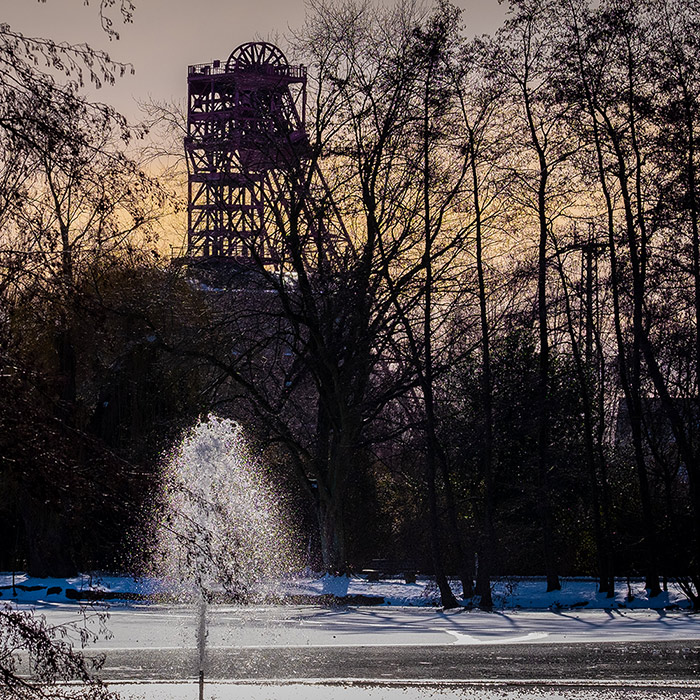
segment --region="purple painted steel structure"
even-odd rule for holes
[[[279,265],[279,248],[273,212],[286,208],[287,195],[279,184],[285,172],[297,169],[307,159],[309,148],[305,126],[307,69],[302,65],[292,67],[278,48],[266,42],[252,42],[236,47],[224,65],[221,61],[191,66],[188,71],[188,130],[185,143],[188,166],[188,257],[195,259],[228,258],[244,264]]]

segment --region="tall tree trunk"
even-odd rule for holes
[[[444,608],[455,608],[459,605],[450,587],[444,567],[444,562],[440,535],[441,531],[438,504],[436,482],[436,459],[429,440],[426,458],[426,475],[428,498],[431,555],[435,578],[440,592],[441,601]]]
[[[437,505],[436,476],[436,462],[438,458],[439,446],[436,429],[434,389],[432,333],[432,311],[433,277],[432,254],[432,230],[430,196],[431,183],[430,146],[430,99],[431,75],[435,60],[431,57],[430,68],[426,77],[423,105],[423,182],[424,251],[423,256],[425,272],[425,285],[423,317],[423,339],[424,367],[422,375],[422,386],[425,409],[427,448],[426,460],[433,560],[436,579],[441,595],[442,603],[445,608],[457,607],[458,603],[450,587],[444,570],[440,540],[439,516]],[[446,478],[446,488],[450,488]]]
[[[345,536],[343,524],[342,503],[338,504],[335,500],[327,501],[320,498],[318,506],[318,515],[321,551],[323,566],[325,571],[334,575],[341,575],[347,573],[347,566],[345,546]]]
[[[634,180],[636,207],[636,220],[639,234],[637,238],[632,208],[632,201],[629,195],[626,178],[622,191],[633,284],[633,339],[632,400],[634,404],[633,421],[639,425],[634,429],[639,434],[638,438],[633,435],[635,452],[639,469],[640,491],[645,520],[649,519],[651,524],[646,535],[648,539],[647,545],[652,551],[650,558],[653,566],[645,584],[651,597],[658,595],[661,591],[658,574],[658,535],[645,460],[642,451],[642,406],[641,385],[642,343],[645,335],[644,316],[644,300],[646,283],[647,245],[646,219],[644,210],[642,182],[643,160],[638,142],[636,111],[634,100],[636,87],[635,76],[636,64],[629,42],[628,44],[627,62],[628,68],[628,110],[630,138],[635,164],[634,170],[635,174]],[[627,176],[620,160],[620,176]],[[621,152],[617,141],[616,151],[619,157]]]
[[[690,99],[686,95],[686,118],[688,134],[688,161],[687,174],[689,203],[692,231],[692,268],[694,287],[695,317],[695,383],[696,415],[700,415],[700,225],[699,221],[700,217],[697,192],[697,168],[695,162],[695,139],[694,118],[689,105]],[[694,446],[695,452],[693,461],[687,465],[690,478],[691,497],[694,511],[694,546],[690,564],[695,574],[700,574],[700,483],[700,466],[698,462],[698,453],[700,446],[697,442]]]
[[[561,588],[554,557],[553,537],[554,533],[549,492],[549,441],[550,437],[549,356],[549,343],[547,321],[547,245],[548,230],[545,197],[547,178],[547,165],[540,159],[540,183],[538,193],[538,210],[540,225],[538,253],[538,310],[539,342],[539,365],[537,399],[538,405],[537,468],[538,476],[538,509],[542,525],[545,568],[547,583],[547,593]]]
[[[493,429],[493,404],[490,347],[490,331],[487,312],[487,299],[483,258],[483,243],[482,216],[479,192],[479,184],[474,141],[475,135],[470,129],[469,138],[473,196],[476,228],[476,255],[481,335],[482,363],[481,399],[484,419],[481,468],[483,477],[481,530],[478,548],[478,567],[475,593],[480,597],[480,606],[487,609],[493,606],[490,583],[492,572],[492,553],[495,545],[494,520]]]
[[[549,165],[545,148],[540,140],[532,110],[531,95],[527,86],[530,77],[526,76],[522,84],[524,106],[532,145],[537,155],[539,170],[536,208],[539,226],[537,300],[538,316],[539,356],[537,392],[537,414],[538,418],[537,441],[537,508],[542,528],[543,550],[547,587],[547,591],[560,590],[561,586],[558,575],[554,552],[554,531],[549,492],[549,479],[550,459],[549,449],[550,431],[549,378],[550,372],[549,343],[547,319],[547,262],[548,236],[547,191],[549,176]]]
[[[445,501],[449,526],[449,538],[458,560],[458,574],[462,587],[462,599],[471,598],[474,594],[473,570],[470,564],[470,559],[467,555],[460,533],[460,528],[457,510],[448,462],[448,458],[439,441],[436,439],[434,449],[442,478],[445,495]]]
[[[345,467],[338,461],[349,458],[338,447],[328,410],[323,401],[319,401],[316,430],[317,442],[314,473],[317,477],[315,494],[323,570],[335,575],[346,573],[347,567],[344,522],[344,501]]]

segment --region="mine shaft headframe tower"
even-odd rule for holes
[[[252,42],[236,47],[224,64],[220,61],[192,66],[188,68],[188,122],[185,145],[188,167],[188,257],[194,259],[228,258],[244,264],[278,265],[279,249],[273,210],[286,207],[284,189],[278,184],[286,171],[299,168],[307,158],[309,149],[305,126],[307,74],[304,65],[291,66],[277,46],[264,42]]]

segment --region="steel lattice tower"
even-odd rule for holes
[[[286,206],[284,188],[279,185],[285,173],[298,168],[308,155],[308,139],[305,129],[306,95],[306,69],[303,65],[291,66],[278,48],[266,42],[250,42],[237,47],[223,65],[221,61],[190,66],[188,70],[188,127],[185,144],[188,166],[188,257],[195,259],[227,258],[243,264],[274,265],[279,264],[279,251],[273,209]]]

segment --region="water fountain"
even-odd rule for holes
[[[203,700],[206,659],[207,607],[213,601],[248,603],[264,596],[262,584],[271,581],[295,568],[295,538],[289,520],[280,503],[274,481],[266,470],[253,456],[239,425],[230,420],[209,416],[194,427],[170,455],[165,468],[163,508],[158,531],[158,571],[177,592],[177,598],[193,605],[197,611],[197,644],[199,667],[199,698]]]

